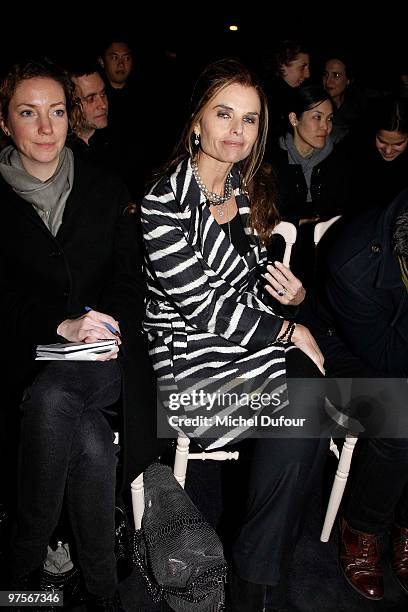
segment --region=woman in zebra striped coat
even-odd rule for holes
[[[285,414],[300,402],[304,416],[318,413],[313,379],[323,370],[323,357],[308,329],[280,317],[265,302],[265,289],[282,304],[297,305],[304,299],[304,288],[282,263],[266,268],[265,244],[277,220],[271,176],[260,169],[268,127],[267,107],[264,94],[245,67],[234,60],[220,60],[205,70],[195,88],[196,104],[190,121],[186,128],[179,155],[144,199],[142,217],[149,291],[144,325],[148,335],[150,352],[158,381],[167,391],[172,425],[177,426],[205,447],[214,448],[251,436],[251,477],[244,518],[232,551],[233,575],[232,581],[233,609],[263,610],[268,585],[275,587],[271,596],[281,592],[294,531],[307,490],[307,481],[320,456],[320,440],[271,438],[271,430],[250,417],[261,416],[259,404],[240,402],[241,398],[269,397],[269,406],[261,405],[263,417],[279,410]],[[287,374],[292,377],[308,377],[300,393],[287,384]],[[173,412],[176,393],[183,392],[184,415]]]

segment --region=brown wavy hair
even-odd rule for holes
[[[31,60],[17,64],[11,68],[2,80],[0,87],[0,114],[4,121],[7,122],[9,105],[18,85],[24,80],[40,77],[52,79],[61,85],[65,94],[67,114],[70,128],[74,132],[78,124],[83,121],[83,115],[81,106],[78,98],[75,93],[75,87],[68,74],[68,73],[51,60],[46,59],[42,62]]]
[[[248,157],[240,163],[241,189],[249,196],[251,207],[249,226],[256,232],[263,243],[267,242],[275,225],[279,220],[275,204],[276,198],[276,185],[271,167],[262,164],[266,144],[268,129],[268,108],[266,95],[256,77],[239,61],[233,58],[226,58],[215,62],[206,67],[199,77],[195,85],[191,101],[191,115],[184,129],[181,139],[174,152],[171,159],[164,168],[164,172],[169,174],[173,171],[180,161],[188,156],[194,158],[199,147],[195,143],[194,126],[201,120],[207,107],[222,90],[233,84],[238,84],[255,89],[259,97],[261,106],[258,137]]]

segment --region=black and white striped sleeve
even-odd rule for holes
[[[233,343],[238,344],[250,350],[258,350],[270,344],[275,340],[282,325],[282,319],[267,309],[262,311],[240,301],[240,294],[230,285],[208,267],[203,266],[192,247],[187,241],[179,220],[179,215],[170,204],[174,194],[170,193],[156,198],[151,194],[143,201],[142,212],[143,233],[149,266],[161,288],[188,324],[197,329],[221,336]]]

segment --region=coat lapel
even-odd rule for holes
[[[249,271],[258,264],[260,257],[258,242],[247,226],[249,214],[249,205],[247,197],[241,193],[238,169],[233,168],[232,181],[238,209],[245,232],[248,237],[250,248],[246,256],[242,258],[230,242],[226,233],[211,214],[207,200],[201,192],[193,175],[189,159],[182,161],[171,178],[171,185],[181,210],[180,220],[187,234],[189,243],[193,246],[199,259],[204,259],[208,266],[230,284],[239,284],[241,279],[245,279]]]

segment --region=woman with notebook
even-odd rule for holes
[[[39,579],[49,540],[57,524],[62,506],[66,501],[80,566],[88,594],[88,609],[118,610],[116,563],[114,552],[114,524],[117,453],[108,416],[117,411],[123,387],[125,397],[130,398],[132,387],[126,374],[129,362],[138,355],[138,368],[132,367],[132,378],[144,377],[140,345],[139,325],[143,304],[143,277],[134,219],[127,211],[129,196],[119,178],[78,161],[65,145],[66,133],[80,111],[74,102],[71,83],[66,74],[50,62],[31,62],[12,67],[0,86],[1,128],[11,142],[0,154],[0,198],[2,205],[2,233],[0,243],[0,311],[3,324],[3,341],[8,347],[5,368],[8,409],[12,405],[16,416],[22,398],[19,455],[17,529],[12,545],[12,588],[41,590]],[[100,362],[78,363],[67,361],[34,362],[34,349],[38,343],[75,342],[94,342],[101,339],[116,339],[124,352],[118,359],[118,347],[98,357]]]

